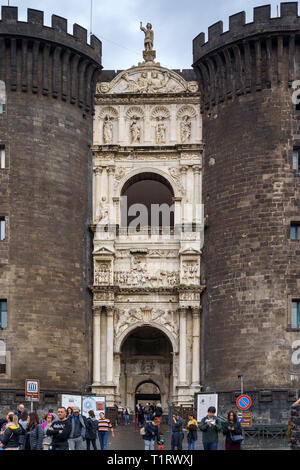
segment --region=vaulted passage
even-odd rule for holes
[[[172,354],[173,350],[170,341],[165,334],[156,328],[146,326],[135,329],[124,341],[121,351],[121,373],[120,382],[121,402],[134,409],[136,403],[141,403],[162,401],[162,405],[166,408],[171,395],[172,379]]]

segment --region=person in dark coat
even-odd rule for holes
[[[157,443],[160,439],[158,423],[159,425],[159,423],[157,419],[152,420],[154,421],[147,421],[145,425],[145,433],[143,436],[143,438],[145,442],[145,450],[154,450],[154,444],[156,439]]]
[[[30,450],[43,450],[43,444],[44,432],[42,427],[39,423],[39,419],[38,414],[34,412],[29,414],[29,420],[28,429]]]
[[[228,450],[240,450],[241,444],[242,441],[238,442],[236,442],[231,438],[234,436],[242,436],[242,429],[241,425],[238,421],[238,417],[236,412],[231,410],[228,414],[228,418],[226,423],[223,424],[223,433],[226,437],[225,444],[225,449]]]
[[[175,412],[173,415],[172,429],[171,446],[171,450],[175,450],[175,446],[178,450],[182,450],[182,442],[184,438],[184,435],[182,427],[183,427],[183,419]]]
[[[21,416],[24,411],[24,404],[19,404],[17,408],[18,409],[14,411],[14,415],[15,413],[18,417],[18,420],[22,419],[21,418]]]
[[[198,424],[195,418],[195,416],[191,415],[189,415],[189,420],[187,425],[187,429],[188,433],[187,436],[188,446],[188,450],[196,450],[197,433],[198,429]]]
[[[93,449],[97,451],[96,438],[97,440],[98,428],[98,422],[97,417],[96,419],[93,409],[88,412],[89,417],[86,420],[86,444],[87,450],[90,450],[90,445],[92,442]]]
[[[21,430],[19,425],[18,422],[18,416],[12,413],[9,413],[7,417],[7,421],[8,421],[6,428],[3,434],[0,435],[0,437],[1,447],[8,450],[19,450],[19,438],[21,434]]]

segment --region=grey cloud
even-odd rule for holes
[[[220,20],[224,21],[224,31],[228,26],[228,17],[242,10],[247,12],[247,21],[251,21],[253,7],[268,4],[272,4],[272,15],[276,16],[276,6],[279,1],[245,0],[213,0],[209,1],[195,0],[93,0],[93,32],[103,41],[103,67],[107,69],[122,69],[130,67],[142,60],[143,34],[139,29],[139,21],[152,22],[155,35],[155,48],[157,52],[157,59],[161,64],[171,68],[190,68],[192,63],[192,39],[201,32],[207,33],[207,27]],[[27,7],[45,10],[45,22],[50,25],[52,13],[67,18],[69,23],[69,32],[72,32],[72,24],[77,23],[90,30],[90,0],[46,0],[42,3],[38,0],[10,0],[10,4],[19,7],[19,16],[25,20]]]

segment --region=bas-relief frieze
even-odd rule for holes
[[[131,325],[135,323],[140,322],[147,324],[151,324],[155,323],[163,325],[166,328],[176,337],[178,333],[179,324],[178,321],[178,315],[177,311],[169,310],[165,310],[159,307],[154,309],[148,310],[150,309],[145,310],[142,308],[133,308],[115,309],[115,319],[114,324],[115,332],[115,336],[118,337]]]

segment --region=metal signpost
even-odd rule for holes
[[[35,379],[26,379],[25,382],[25,400],[31,402],[31,412],[33,412],[33,402],[38,402],[40,399],[40,384],[39,380]]]

